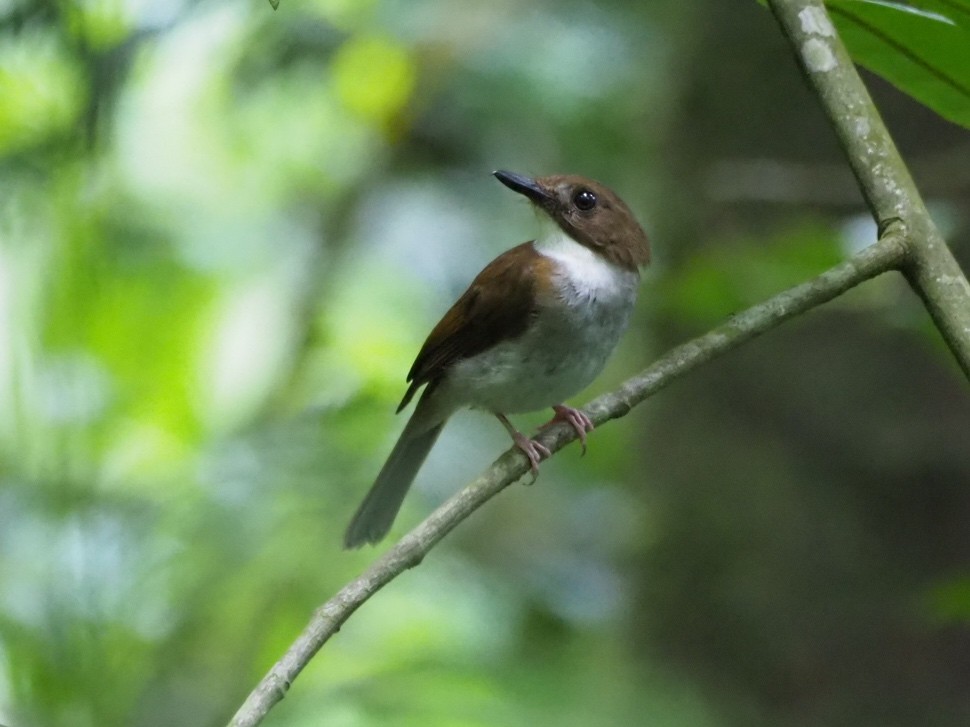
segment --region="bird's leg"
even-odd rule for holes
[[[496,412],[495,415],[507,430],[512,438],[515,444],[529,459],[533,476],[533,483],[538,475],[538,464],[542,459],[550,457],[551,453],[549,449],[535,440],[531,439],[515,429],[515,428],[505,415]]]
[[[557,423],[564,422],[568,423],[576,432],[582,448],[582,454],[585,455],[587,447],[587,439],[586,434],[594,429],[594,422],[582,411],[562,404],[552,406],[555,413],[554,417],[539,428],[542,429],[553,425]]]

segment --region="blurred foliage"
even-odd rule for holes
[[[339,550],[340,532],[403,424],[392,416],[412,357],[428,329],[483,264],[536,229],[529,207],[488,178],[490,169],[581,172],[608,181],[638,210],[657,247],[636,320],[607,373],[580,399],[610,388],[666,348],[869,244],[875,233],[831,136],[768,13],[751,3],[491,3],[382,0],[289,0],[275,13],[264,3],[230,0],[11,0],[0,4],[0,529],[0,722],[16,727],[221,725],[321,603],[374,556]],[[572,448],[545,465],[537,486],[512,488],[468,522],[428,559],[365,606],[308,668],[266,724],[309,725],[671,725],[964,725],[970,715],[967,693],[970,412],[965,387],[919,304],[897,278],[866,285],[679,383],[627,418],[596,433],[585,459]],[[965,134],[872,77],[876,98],[959,257],[968,258],[970,144]],[[469,412],[448,425],[395,529],[402,532],[507,446],[506,434],[489,419]]]

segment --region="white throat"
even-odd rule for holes
[[[635,286],[639,276],[634,272],[621,268],[572,238],[551,220],[544,221],[542,232],[533,245],[539,253],[554,260],[559,263],[562,274],[579,292],[591,294],[595,297],[604,294],[615,293],[617,287]]]

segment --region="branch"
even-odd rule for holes
[[[230,727],[253,727],[259,724],[271,708],[284,697],[291,684],[321,646],[327,642],[358,607],[398,575],[419,564],[435,544],[472,513],[530,469],[526,457],[514,447],[500,457],[476,479],[447,501],[360,575],[319,608],[303,632],[254,689],[230,722]],[[901,224],[891,224],[879,242],[813,279],[796,286],[732,317],[727,323],[676,348],[613,391],[590,402],[586,411],[597,425],[625,416],[632,408],[684,374],[796,316],[829,301],[862,282],[905,263],[908,243]],[[576,438],[574,430],[564,424],[543,431],[537,439],[555,452]]]
[[[965,375],[970,379],[970,285],[932,220],[914,183],[823,5],[820,0],[769,0],[769,4],[835,130],[872,214],[880,228],[891,220],[900,219],[906,227],[907,256],[902,268],[910,285],[921,298]]]
[[[675,349],[617,389],[592,401],[586,411],[597,425],[622,416],[657,391],[684,374],[789,319],[830,300],[862,282],[894,268],[900,268],[920,296],[965,373],[970,377],[970,286],[933,223],[914,184],[820,0],[768,0],[837,133],[864,196],[882,234],[881,241],[821,275],[745,311],[714,330]],[[399,574],[419,564],[432,547],[473,512],[528,470],[526,457],[513,448],[496,460],[484,473],[430,515],[357,578],[317,610],[301,635],[254,689],[231,722],[229,727],[252,727],[259,724],[314,655],[362,603]],[[545,430],[538,439],[554,453],[575,438],[575,433],[564,425]]]

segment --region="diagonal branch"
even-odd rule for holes
[[[920,196],[820,0],[768,0],[835,129],[882,236],[881,241],[821,275],[745,311],[718,328],[675,349],[617,389],[591,402],[586,411],[597,425],[625,415],[631,408],[679,377],[789,319],[830,300],[862,282],[894,268],[902,270],[926,306],[962,369],[970,378],[970,286],[931,219]],[[315,654],[360,605],[399,574],[419,564],[432,547],[474,511],[527,471],[525,455],[513,448],[501,456],[485,472],[439,508],[355,579],[317,610],[305,630],[255,688],[234,717],[229,727],[255,727],[286,693],[290,685]],[[561,426],[544,431],[538,439],[554,453],[576,437],[571,427]]]
[[[230,727],[255,727],[285,695],[293,681],[319,649],[333,636],[356,609],[396,576],[419,564],[431,548],[468,516],[530,469],[525,456],[515,447],[502,455],[482,474],[437,509],[359,576],[318,609],[305,629],[251,693],[230,722]],[[880,241],[822,274],[773,297],[732,317],[728,322],[695,339],[677,347],[612,392],[591,401],[586,410],[596,425],[625,416],[632,408],[673,381],[706,362],[724,354],[793,317],[829,301],[862,282],[904,264],[908,245],[901,225],[891,223]],[[538,440],[555,452],[576,438],[574,430],[564,424],[543,431]]]
[[[970,285],[932,220],[916,187],[845,48],[821,0],[769,0],[769,5],[793,47],[795,54],[837,135],[873,216],[879,225],[898,218],[906,227],[907,258],[902,268],[910,285],[921,298],[965,375],[970,379]]]

